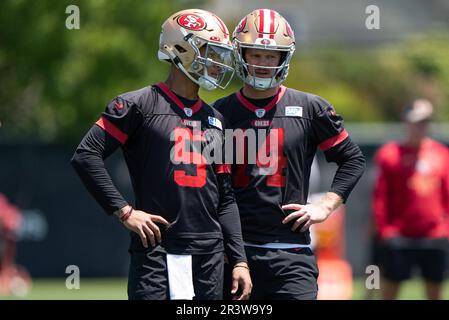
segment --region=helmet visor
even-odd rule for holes
[[[200,50],[201,55],[196,60],[203,66],[201,75],[208,81],[211,81],[216,87],[220,87],[222,89],[226,88],[232,78],[234,73],[233,62],[233,56],[232,47],[208,42]]]

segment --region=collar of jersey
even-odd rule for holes
[[[250,101],[243,96],[240,90],[236,92],[236,96],[239,101],[248,109],[254,112],[259,109],[263,109],[267,112],[271,110],[280,100],[283,96],[286,90],[286,87],[281,85],[277,93],[273,98],[267,105],[259,107],[250,102]]]
[[[159,83],[155,85],[161,90],[162,91],[163,91],[166,96],[175,104],[181,109],[184,110],[184,108],[186,108],[185,104],[179,99],[175,93],[162,82]],[[197,99],[196,103],[191,107],[192,113],[192,115],[198,111],[199,111],[202,105],[202,101],[201,99]]]

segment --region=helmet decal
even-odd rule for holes
[[[225,35],[225,39],[229,39],[229,32],[225,24],[224,23],[218,16],[214,15],[213,16],[219,26],[221,30],[224,34]]]
[[[275,25],[276,21],[275,16],[275,11],[267,9],[259,9],[259,19],[258,30],[259,34],[258,37],[261,38],[269,37],[270,39],[274,39],[274,34],[276,29],[277,29]]]
[[[206,28],[206,24],[204,20],[201,16],[194,14],[190,13],[188,14],[183,14],[177,18],[177,20],[178,24],[184,28],[196,31],[205,29]]]
[[[244,29],[246,25],[247,19],[247,17],[244,17],[240,22],[236,28],[235,32],[238,33],[242,32]]]

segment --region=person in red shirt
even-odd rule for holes
[[[16,237],[15,233],[19,226],[21,221],[21,217],[19,209],[10,203],[8,199],[4,195],[0,193],[0,276],[3,271],[14,263],[15,249],[14,251],[15,245]]]
[[[374,191],[373,206],[376,228],[381,244],[381,265],[384,281],[382,285],[383,299],[395,299],[398,294],[401,282],[410,278],[415,267],[419,267],[426,284],[426,292],[428,299],[440,299],[442,286],[447,266],[446,256],[448,247],[449,173],[447,166],[449,162],[449,148],[428,137],[428,127],[433,114],[433,106],[428,100],[418,99],[405,109],[403,120],[405,124],[406,134],[404,143],[390,142],[380,148],[377,153],[375,159],[379,172]]]
[[[10,203],[7,197],[0,192],[0,297],[4,295],[14,294],[14,281],[16,276],[24,275],[25,284],[28,284],[30,280],[28,274],[24,271],[20,273],[15,261],[16,251],[16,242],[17,240],[16,233],[20,225],[22,217],[19,208]]]

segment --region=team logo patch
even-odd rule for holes
[[[262,118],[265,114],[266,110],[265,112],[265,109],[257,109],[256,108],[255,113],[258,118]]]
[[[218,128],[221,130],[222,130],[222,124],[220,120],[214,117],[208,116],[208,120],[209,124]]]
[[[180,16],[179,16],[177,20],[178,24],[184,28],[196,31],[205,29],[206,25],[205,20],[204,22],[203,18],[198,15],[194,14],[184,14]]]
[[[269,120],[260,119],[258,120],[253,120],[251,121],[251,125],[254,127],[269,127],[271,125],[271,121]]]
[[[300,106],[286,106],[285,109],[285,116],[294,117],[302,117],[303,113],[303,108]]]
[[[115,101],[114,102],[114,103],[117,109],[119,110],[123,109],[123,103],[119,103]]]
[[[188,117],[191,117],[193,113],[192,109],[187,107],[186,107],[183,109],[185,113]]]
[[[261,44],[267,45],[271,43],[272,42],[268,39],[262,39],[261,42]]]
[[[334,107],[329,107],[328,112],[331,116],[336,116],[337,115],[334,109],[332,108]]]

